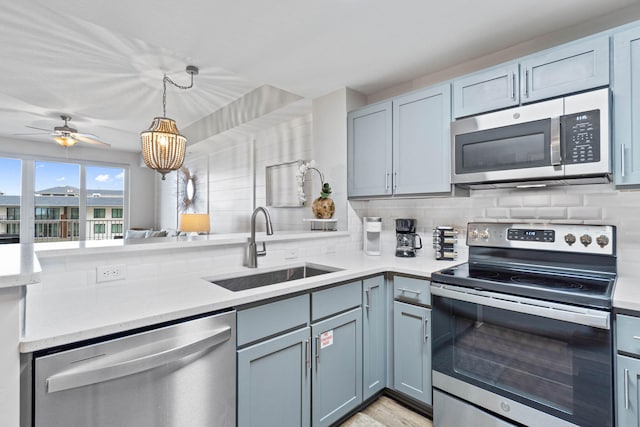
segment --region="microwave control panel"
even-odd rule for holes
[[[589,111],[565,115],[561,117],[562,139],[564,146],[564,164],[571,164],[600,162],[600,110]]]

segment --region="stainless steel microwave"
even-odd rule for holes
[[[573,181],[577,183],[609,182],[611,178],[609,111],[610,107],[610,91],[607,88],[457,120],[452,125],[452,183],[476,188],[510,186],[532,187],[563,184]]]

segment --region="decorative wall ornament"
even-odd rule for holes
[[[183,166],[179,169],[178,194],[178,204],[180,213],[196,213],[195,207],[199,200],[198,189],[198,183],[197,176],[193,174],[188,168]]]

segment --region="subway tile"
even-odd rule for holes
[[[578,206],[583,206],[584,196],[581,194],[570,194],[562,193],[564,194],[551,195],[551,206],[569,207]]]
[[[502,218],[509,218],[510,212],[508,208],[498,207],[500,208],[486,208],[484,211],[484,216],[488,218],[493,218],[497,219]]]
[[[522,197],[522,205],[526,207],[542,207],[551,205],[551,195],[534,194],[536,195],[528,195]]]
[[[533,207],[523,207],[521,208],[511,208],[509,213],[511,218],[522,219],[535,219],[536,217],[537,209]]]
[[[505,196],[503,197],[499,197],[497,201],[497,206],[502,207],[518,207],[522,206],[522,198],[519,196]]]
[[[583,220],[601,220],[603,215],[602,208],[596,207],[568,207],[568,219]]]
[[[542,219],[546,219],[550,220],[557,219],[567,219],[567,208],[561,207],[540,207],[537,209],[537,213],[536,217]]]

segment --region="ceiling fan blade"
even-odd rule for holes
[[[40,130],[44,131],[48,133],[52,132],[52,130],[50,129],[41,128],[32,126],[25,125],[25,127],[33,129]]]
[[[11,135],[18,136],[46,136],[51,134],[49,132],[45,133],[40,132],[42,133],[15,133]]]
[[[94,135],[88,134],[74,133],[70,135],[76,139],[80,141],[92,144],[99,145],[105,148],[109,148],[112,146],[111,145],[105,142],[101,141]]]

